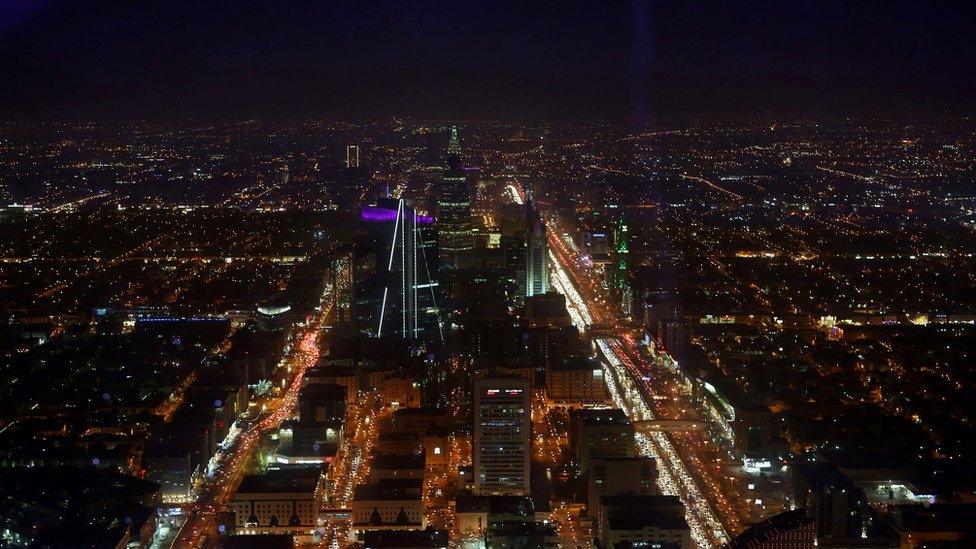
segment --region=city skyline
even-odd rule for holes
[[[0,402],[0,546],[4,549],[936,549],[976,547],[976,154],[974,4],[946,2],[697,2],[353,2],[13,0],[0,5]]]

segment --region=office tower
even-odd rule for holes
[[[534,204],[532,198],[528,195],[527,214],[526,256],[525,297],[531,297],[536,295],[545,294],[549,291],[547,228]]]
[[[333,327],[347,327],[351,325],[354,317],[353,309],[354,297],[354,258],[351,250],[345,250],[333,260],[330,270],[332,289],[332,305],[331,317]]]
[[[438,244],[442,264],[447,268],[457,268],[462,256],[472,248],[472,238],[470,200],[465,172],[461,164],[460,154],[461,154],[457,128],[452,127],[448,150],[447,169],[443,175],[437,201],[438,209]]]
[[[346,148],[346,168],[360,168],[360,147],[357,145],[348,145]]]
[[[371,229],[372,243],[375,250],[375,270],[370,281],[364,283],[364,289],[358,302],[366,306],[360,319],[372,337],[398,336],[407,339],[443,339],[439,316],[436,274],[436,250],[432,233],[434,225],[433,218],[417,213],[409,201],[402,199],[381,199],[377,205],[363,207],[360,218]]]
[[[528,495],[530,490],[530,391],[529,380],[513,378],[486,378],[476,380],[474,384],[474,431],[473,450],[474,490],[476,494]]]

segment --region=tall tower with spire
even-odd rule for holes
[[[455,157],[460,158],[461,152],[459,137],[457,127],[452,125],[449,141],[448,148],[448,158]]]
[[[472,248],[472,235],[470,205],[470,196],[465,172],[461,162],[461,150],[458,130],[456,126],[451,128],[447,153],[447,168],[443,176],[437,199],[438,211],[437,218],[439,254],[444,268],[457,269],[465,253]]]

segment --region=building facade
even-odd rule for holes
[[[547,228],[533,202],[530,197],[527,206],[525,283],[525,297],[531,297],[536,295],[545,294],[549,291],[548,256],[548,241]]]
[[[474,434],[473,449],[474,485],[476,494],[527,495],[530,490],[530,389],[529,380],[513,378],[486,378],[476,380],[474,384]]]

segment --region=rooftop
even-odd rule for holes
[[[321,469],[317,467],[309,467],[285,470],[270,470],[264,473],[244,476],[236,494],[267,493],[294,493],[309,494],[314,493],[321,476]]]

